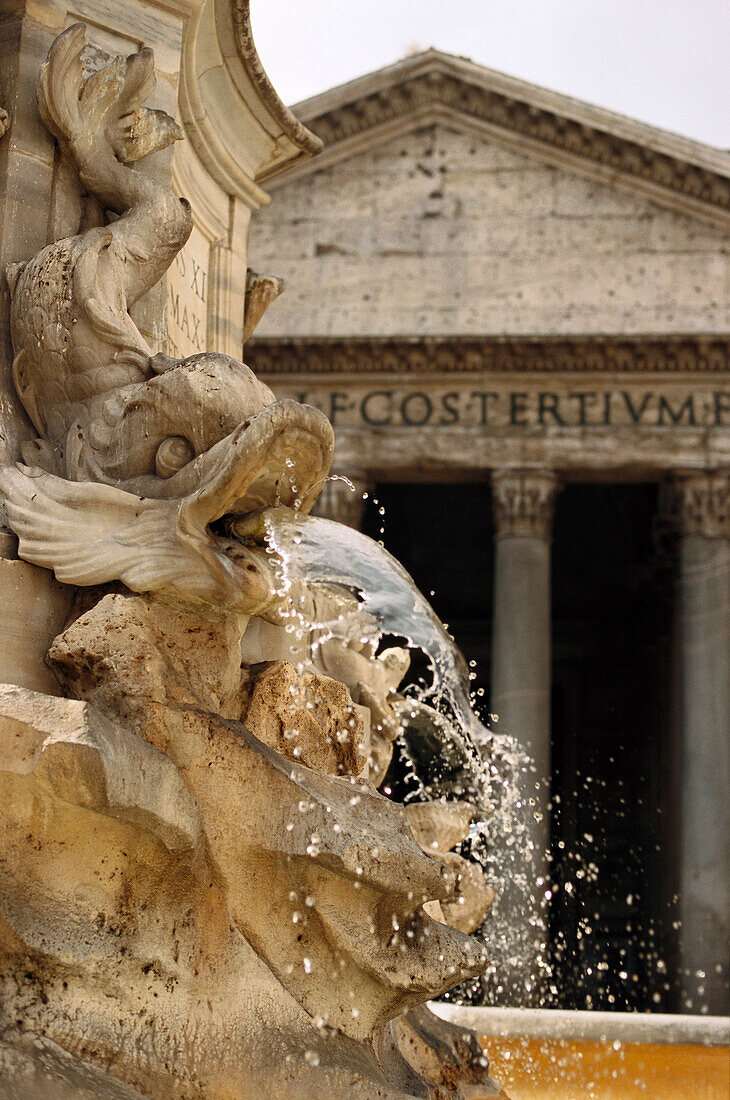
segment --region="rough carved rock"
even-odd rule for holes
[[[423,1005],[412,1009],[396,1020],[393,1025],[401,1050],[406,1058],[426,1080],[451,1092],[456,1091],[463,1100],[485,1100],[489,1097],[508,1099],[497,1083],[490,1078],[488,1071],[488,1060],[477,1038],[472,1032],[443,1021]]]
[[[7,1028],[0,1035],[0,1089],[5,1100],[64,1100],[145,1100],[140,1093],[91,1065],[73,1057],[52,1041],[15,1028]]]
[[[169,747],[166,707],[200,707],[225,717],[240,718],[242,673],[237,649],[247,619],[204,611],[181,604],[121,592],[108,594],[75,619],[53,642],[46,658],[70,696],[86,699],[113,720],[120,720],[165,753]]]
[[[250,685],[243,685],[247,697],[244,701],[243,719],[262,741],[286,757],[299,760],[309,767],[330,775],[360,775],[367,762],[365,731],[363,720],[344,684],[313,672],[299,672],[291,663],[283,661],[265,665],[259,670],[252,668]]]
[[[260,1074],[278,1074],[263,1056],[258,1003],[249,990],[264,985],[268,1019],[302,1047],[285,1075],[286,1095],[296,1097],[304,1050],[342,1066],[350,1060],[346,1045],[336,1057],[337,1036],[365,1045],[359,1057],[370,1087],[383,1080],[383,1067],[365,1057],[370,1045],[387,1043],[385,1026],[400,1010],[483,968],[483,948],[425,916],[423,901],[447,897],[454,881],[437,863],[420,854],[400,808],[375,793],[367,783],[323,776],[274,754],[240,725],[196,709],[164,706],[168,748],[165,754],[106,719],[86,703],[58,700],[10,687],[2,693],[2,736],[9,750],[1,779],[5,849],[3,897],[16,900],[3,914],[5,1003],[24,1015],[30,1026],[80,1057],[111,1058],[121,1078],[149,1096],[186,1095],[177,1072],[208,1096],[219,1097],[215,1082],[232,1072],[239,1083],[229,1095],[246,1097]],[[196,1038],[188,1063],[170,1072],[160,1052],[133,1038],[135,1017],[143,1007],[150,1044],[156,1036],[173,1049],[192,1028]],[[226,1017],[226,1056],[221,1052],[216,1013]],[[157,1063],[159,1080],[150,1084],[144,1062]],[[308,1026],[288,1006],[291,998],[307,1012]],[[91,970],[83,963],[90,949],[95,962]],[[23,973],[26,981],[16,987],[13,975]],[[326,1078],[334,1089],[338,1071]]]
[[[268,740],[272,708],[277,712],[276,729],[284,735],[288,724],[287,705],[272,688],[271,677],[282,677],[278,687],[295,688],[295,705],[311,690],[331,690],[332,680],[312,674],[302,685],[283,661],[264,666],[263,695],[251,712],[262,669],[241,670],[239,653],[248,620],[120,592],[107,594],[76,617],[52,645],[48,660],[70,692],[95,704],[57,700],[40,734],[46,734],[68,711],[113,731],[121,719],[130,727],[129,745],[153,743],[160,758],[176,766],[202,817],[206,850],[213,862],[208,873],[224,884],[218,905],[278,981],[314,1017],[359,1042],[388,1043],[386,1022],[410,1003],[432,995],[485,965],[481,947],[475,956],[464,955],[463,938],[427,916],[422,903],[448,900],[455,879],[426,856],[412,862],[418,849],[400,807],[375,794],[369,784],[353,779],[337,779],[288,762],[249,734],[234,718],[245,711],[250,724]],[[253,1041],[249,1006],[242,1001],[237,1026],[246,1049]],[[337,683],[325,714],[339,720],[334,701],[347,713],[347,688]],[[333,761],[326,748],[312,763],[320,773],[332,771]],[[30,710],[10,717],[32,723],[34,710],[44,696],[34,696]],[[165,1033],[175,1034],[180,1021],[166,1017],[158,1023]],[[123,1079],[142,1089],[134,1066],[125,1066]],[[217,982],[206,970],[201,986],[213,997]],[[307,1048],[320,1057],[320,1035],[306,1036]],[[169,942],[158,942],[153,950],[166,958],[175,951]],[[369,1067],[369,1088],[386,1070],[377,1064]],[[442,956],[439,978],[434,971],[433,950]],[[85,1027],[95,1035],[100,1022],[86,1018]],[[251,959],[240,961],[242,983]],[[295,1065],[285,1087],[294,1089]],[[117,759],[116,769],[123,772],[128,765]],[[365,763],[362,743],[357,768]],[[256,884],[265,882],[263,901]]]
[[[453,927],[468,934],[476,932],[485,921],[496,895],[492,887],[488,884],[480,867],[456,853],[442,853],[437,857],[444,865],[452,869],[456,876],[456,884],[453,899],[441,903],[442,912],[447,923]]]
[[[392,703],[399,698],[398,688],[409,667],[410,659],[407,649],[391,647],[379,653],[373,641],[374,619],[363,610],[355,597],[346,592],[323,585],[316,590],[296,594],[296,603],[304,609],[305,621],[297,632],[291,633],[286,629],[291,605],[284,600],[268,615],[274,622],[253,617],[242,640],[243,662],[261,660],[294,660],[307,665],[346,685],[353,701],[369,713],[368,777],[376,788],[381,784],[391,760],[394,740],[401,728]],[[347,623],[347,630],[340,627],[333,637],[326,629],[310,628],[308,624],[326,624],[334,620]],[[260,533],[262,529],[257,516],[247,521],[250,529]]]
[[[456,886],[453,897],[440,903],[440,911],[446,923],[466,933],[475,932],[483,923],[495,898],[495,893],[479,867],[451,850],[466,838],[473,816],[473,807],[466,801],[414,803],[406,807],[407,818],[417,840],[424,849],[456,873]]]
[[[411,803],[406,810],[409,822],[416,838],[423,848],[430,852],[443,854],[452,850],[467,837],[474,814],[474,809],[470,803],[462,800],[454,800],[447,803],[443,802]]]

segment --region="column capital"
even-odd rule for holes
[[[554,471],[546,468],[507,468],[492,471],[493,504],[497,538],[508,536],[528,536],[547,540],[551,537],[554,499],[559,486],[558,479]]]
[[[360,529],[365,505],[365,494],[372,489],[372,480],[366,471],[343,467],[338,469],[326,482],[313,510],[315,515],[345,524],[356,529]]]
[[[730,538],[730,470],[714,471],[677,471],[674,475],[671,494],[671,515],[682,534],[697,534],[712,538]]]

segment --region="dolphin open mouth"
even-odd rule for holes
[[[158,498],[190,498],[185,506],[195,512],[197,521],[208,526],[226,515],[239,516],[268,507],[280,505],[308,512],[317,498],[331,465],[334,447],[334,436],[329,420],[318,410],[287,398],[267,406],[166,480],[156,479],[155,494]],[[143,492],[146,487],[139,478],[135,486]]]
[[[241,536],[233,524],[254,512],[279,504],[306,512],[313,505],[329,470],[334,446],[332,427],[320,411],[289,399],[268,405],[167,479],[158,477],[113,485],[94,482],[76,482],[24,466],[0,468],[0,493],[5,494],[8,522],[20,539],[19,551],[26,560],[53,570],[60,581],[84,586],[120,580],[134,591],[168,590],[223,608],[249,614],[259,613],[275,599],[276,582],[269,567],[266,549]]]

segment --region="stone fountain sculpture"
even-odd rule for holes
[[[23,447],[23,463],[0,471],[7,523],[19,539],[19,555],[77,589],[72,615],[46,655],[63,693],[48,696],[13,685],[0,686],[0,983],[3,1007],[0,1084],[10,1098],[93,1096],[233,1100],[257,1097],[445,1097],[497,1095],[476,1039],[445,1026],[419,1005],[485,968],[483,945],[445,922],[458,880],[478,911],[460,921],[469,930],[479,925],[490,900],[448,850],[463,836],[469,808],[440,809],[446,825],[405,810],[375,791],[397,724],[390,700],[407,666],[403,654],[332,641],[311,659],[294,652],[271,550],[256,533],[256,514],[273,506],[308,512],[328,473],[333,447],[332,427],[318,410],[276,397],[245,365],[217,353],[176,360],[151,352],[130,316],[129,308],[162,277],[191,232],[189,205],[132,165],[182,136],[171,117],[143,106],[155,79],[150,51],[86,68],[84,27],[76,24],[56,39],[37,81],[40,114],[102,213],[99,224],[51,245],[6,273],[12,293],[13,378],[38,437]]]

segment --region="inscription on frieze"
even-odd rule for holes
[[[490,378],[490,385],[482,388],[472,384],[460,387],[433,386],[351,385],[289,388],[292,397],[323,410],[335,426],[377,428],[462,427],[506,429],[594,428],[601,429],[624,427],[665,429],[696,428],[730,428],[730,387],[713,384],[691,386],[676,384],[638,386],[634,383],[561,388],[531,385],[524,380],[517,386],[502,387]]]

